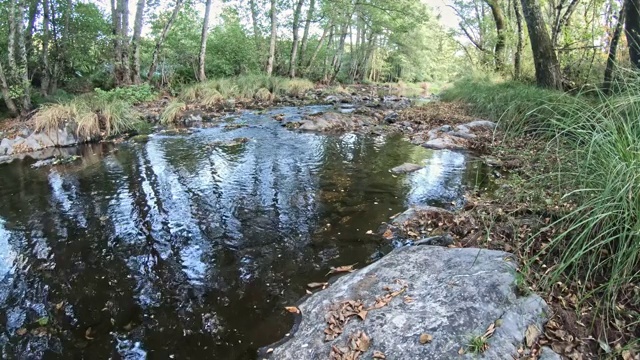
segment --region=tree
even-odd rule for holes
[[[513,1],[514,14],[516,19],[517,31],[517,42],[516,49],[514,55],[514,77],[516,80],[520,79],[522,70],[522,62],[523,42],[524,42],[522,18],[521,5],[518,1]]]
[[[531,47],[534,57],[534,62],[536,73],[536,78],[538,86],[562,90],[562,84],[560,66],[543,18],[540,7],[536,0],[521,0],[524,15],[528,28]]]
[[[603,90],[606,94],[610,94],[612,90],[612,83],[615,67],[617,63],[617,51],[618,45],[621,35],[622,29],[622,25],[624,21],[625,13],[625,4],[620,11],[618,16],[618,20],[610,43],[608,56],[604,75]]]
[[[5,104],[11,115],[17,115],[18,111],[17,107],[11,96],[9,87],[6,76],[4,70],[2,66],[2,62],[0,60],[0,90],[2,93]]]
[[[271,27],[270,42],[269,55],[266,70],[267,76],[272,76],[274,66],[276,45],[277,31],[277,17],[276,0],[270,0],[270,11]]]
[[[202,29],[200,48],[199,56],[198,69],[198,80],[202,82],[206,80],[205,67],[206,50],[209,18],[212,0],[206,0],[205,12],[204,17]]]
[[[626,7],[625,33],[629,47],[630,60],[636,68],[640,69],[640,0],[625,0],[626,4],[625,9]]]
[[[49,16],[50,18],[49,10],[49,0],[43,0],[43,12],[42,27],[43,31],[42,38],[42,54],[41,58],[42,62],[41,93],[45,96],[49,95],[48,94],[51,72],[49,65]]]
[[[134,30],[131,42],[132,53],[131,80],[134,84],[139,84],[142,82],[141,77],[140,52],[140,42],[144,19],[145,4],[145,0],[138,0],[136,7],[136,13],[134,23]]]
[[[168,34],[170,29],[176,18],[185,0],[176,0],[174,8],[161,33],[156,42],[152,56],[151,64],[148,72],[147,79],[151,80],[157,68],[158,58],[163,44]]]
[[[503,12],[501,7],[497,0],[486,0],[486,1],[490,8],[494,19],[497,34],[497,38],[494,50],[495,62],[496,70],[500,71],[503,70],[504,60],[504,56],[506,41],[506,24]]]
[[[302,7],[304,3],[304,0],[298,0],[296,6],[294,10],[293,24],[292,29],[292,33],[293,39],[290,60],[289,77],[294,78],[296,74],[297,58],[299,43],[299,26],[301,14]]]

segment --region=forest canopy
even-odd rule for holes
[[[548,87],[566,90],[587,85],[610,88],[622,68],[634,68],[638,64],[640,41],[638,0],[456,0],[446,2],[448,10],[454,12],[456,24],[447,24],[427,2],[416,0],[290,0],[202,1],[112,0],[108,3],[72,0],[1,0],[0,6],[0,85],[6,109],[11,113],[28,112],[38,103],[78,93],[144,83],[171,90],[186,84],[207,79],[259,73],[276,76],[303,77],[318,82],[446,82],[472,71],[492,72]]]

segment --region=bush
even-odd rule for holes
[[[131,104],[137,104],[148,101],[154,100],[157,96],[157,94],[153,88],[148,84],[144,84],[140,85],[134,85],[116,88],[108,91],[105,91],[98,88],[95,89],[96,96],[103,100],[108,102],[115,101],[122,101]]]
[[[128,103],[122,100],[116,100],[108,101],[94,94],[86,94],[64,103],[43,105],[34,117],[37,130],[49,132],[56,131],[68,122],[75,122],[77,126],[77,135],[86,138],[94,138],[102,135],[111,136],[120,134],[135,128],[140,121],[140,114]]]
[[[618,304],[617,297],[623,293],[628,285],[640,282],[640,186],[640,86],[628,83],[622,92],[609,98],[596,90],[575,96],[512,82],[494,82],[469,78],[445,92],[443,98],[465,101],[482,114],[498,119],[508,135],[517,136],[526,131],[534,131],[548,142],[548,150],[559,156],[558,172],[539,179],[543,186],[555,185],[559,189],[567,189],[564,198],[578,204],[551,226],[560,230],[546,247],[547,255],[536,256],[532,261],[541,260],[551,266],[544,284],[549,290],[558,280],[583,285],[583,300],[590,296],[602,298],[601,305],[608,311]]]

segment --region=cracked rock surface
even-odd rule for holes
[[[300,324],[287,341],[269,350],[268,358],[297,360],[338,358],[334,353],[349,349],[349,338],[367,336],[365,351],[360,351],[359,358],[370,359],[376,354],[384,354],[387,359],[452,359],[463,358],[508,359],[519,358],[518,349],[522,350],[527,331],[532,325],[541,330],[547,319],[547,305],[538,295],[518,296],[515,284],[515,258],[507,252],[467,248],[446,248],[431,246],[413,246],[396,249],[375,263],[339,279],[327,288],[312,295],[299,305],[301,316]],[[367,316],[350,316],[341,327],[337,337],[331,336],[332,341],[324,341],[329,319],[335,318],[336,305],[348,301],[362,302]],[[481,354],[460,353],[474,336],[482,336],[493,323],[497,327],[487,341],[488,348]],[[557,355],[545,349],[546,359],[560,359]],[[429,334],[431,341],[424,343],[425,334]]]

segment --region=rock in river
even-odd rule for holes
[[[471,248],[457,249],[428,246],[398,248],[373,264],[339,279],[325,290],[313,294],[298,306],[301,316],[300,321],[288,340],[268,351],[271,359],[297,360],[328,359],[331,353],[359,351],[362,359],[371,359],[374,353],[386,355],[386,359],[469,359],[479,357],[472,354],[459,354],[474,336],[482,336],[492,326],[495,330],[487,340],[488,348],[480,357],[486,359],[511,359],[525,341],[525,335],[531,327],[542,329],[547,318],[547,304],[538,295],[518,296],[514,283],[516,262],[513,256],[505,252]],[[341,314],[348,319],[344,324],[334,312],[347,309]],[[550,352],[550,359],[560,359],[556,354]]]
[[[409,163],[405,163],[403,164],[395,167],[390,170],[392,173],[399,174],[404,174],[414,172],[419,170],[423,168],[424,167],[416,164]]]

